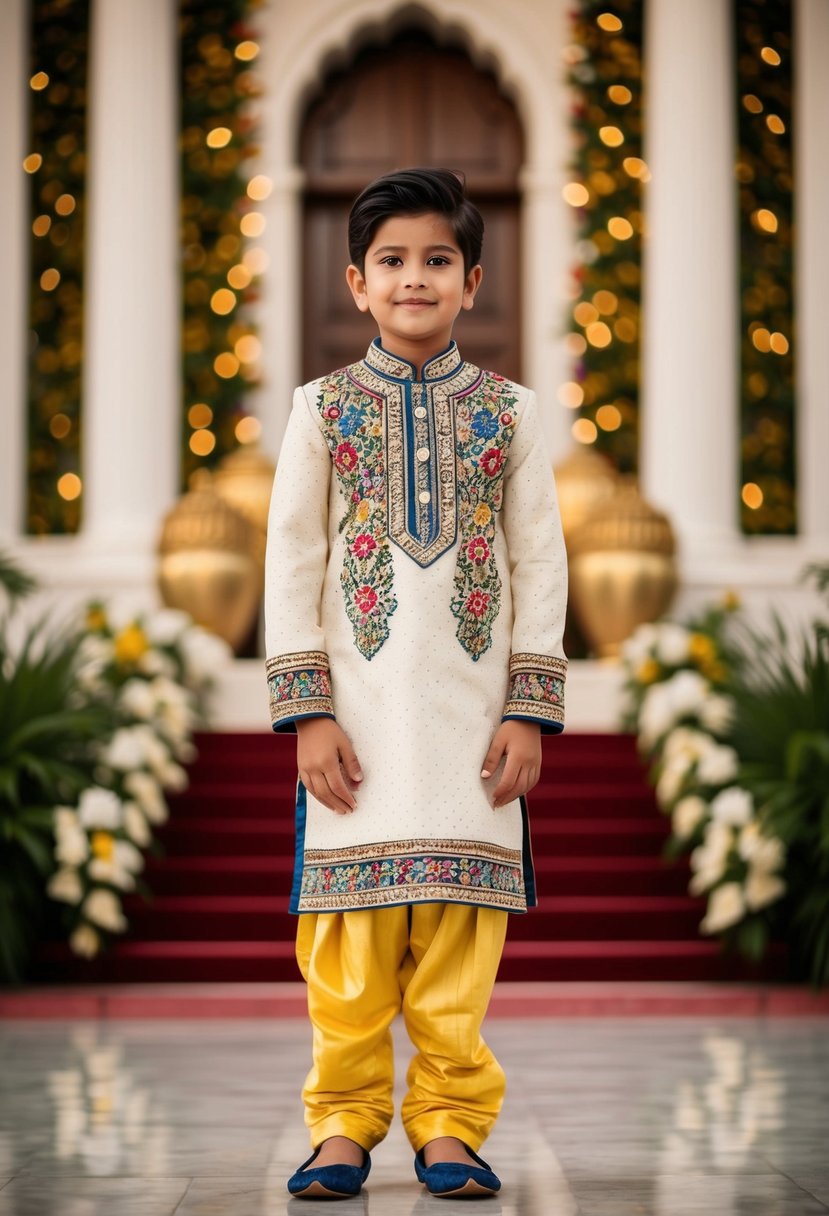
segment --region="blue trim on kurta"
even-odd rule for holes
[[[272,724],[272,730],[276,733],[296,733],[295,725],[296,721],[308,718],[321,717],[335,719],[334,713],[326,713],[318,712],[316,713],[299,713],[287,718],[283,718],[278,722]]]
[[[528,908],[537,906],[537,896],[535,874],[532,852],[529,813],[526,797],[522,794],[519,798],[522,818],[522,851],[524,884]]]
[[[564,725],[560,723],[551,722],[547,720],[527,715],[509,714],[502,717],[501,722],[514,720],[531,722],[541,727],[541,733],[547,735],[553,735],[561,733],[564,729]]]
[[[295,820],[295,829],[296,835],[294,869],[292,885],[290,896],[289,911],[298,914],[304,862],[304,848],[307,811],[307,796],[306,789],[302,781],[298,778],[297,785]]]
[[[464,365],[464,361],[460,357],[456,366],[443,376],[428,377],[427,370],[430,364],[444,357],[457,346],[453,339],[447,347],[425,363],[422,370],[423,374],[419,382],[416,376],[416,367],[411,361],[388,350],[382,346],[380,338],[376,337],[371,344],[392,358],[411,367],[412,371],[412,377],[395,377],[368,362],[368,365],[374,373],[387,380],[398,383],[422,382],[427,380],[431,383],[438,383],[456,376]]]

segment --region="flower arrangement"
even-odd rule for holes
[[[62,931],[76,953],[89,957],[103,949],[110,935],[127,929],[121,901],[123,892],[148,889],[140,882],[145,850],[153,845],[153,829],[168,817],[165,793],[187,785],[185,764],[194,758],[193,732],[207,717],[207,695],[218,667],[231,656],[227,646],[179,612],[165,611],[120,619],[99,604],[90,605],[84,620],[72,620],[58,627],[42,619],[24,631],[10,627],[17,604],[34,585],[12,562],[0,556],[0,760],[0,977],[20,981],[38,938]]]
[[[732,595],[687,626],[668,621],[641,626],[625,645],[623,655],[628,703],[625,725],[637,733],[640,750],[649,763],[659,805],[672,818],[668,855],[690,852],[690,893],[707,896],[707,909],[699,927],[703,933],[717,935],[752,959],[762,958],[773,932],[787,939],[795,973],[809,973],[816,984],[829,981],[829,629],[820,621],[794,638],[778,618],[770,634],[761,632],[741,620],[736,599]],[[809,572],[824,589],[829,575],[817,567]]]

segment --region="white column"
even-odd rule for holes
[[[173,0],[104,0],[92,6],[89,102],[89,155],[86,286],[86,353],[83,410],[83,532],[96,548],[141,552],[154,542],[162,515],[174,498],[177,485],[180,396],[180,281],[177,251],[178,203],[178,160],[177,3]]]
[[[17,535],[22,526],[25,466],[26,414],[25,369],[27,298],[27,252],[28,247],[27,206],[28,179],[23,169],[27,122],[28,72],[27,3],[23,0],[6,0],[0,6],[0,111],[4,117],[0,125],[0,172],[3,184],[0,194],[0,295],[0,416],[2,420],[2,436],[0,440],[0,543]]]
[[[826,467],[829,450],[829,342],[826,331],[826,293],[829,282],[829,106],[829,4],[824,0],[798,0],[794,12],[794,74],[795,202],[796,313],[798,341],[795,350],[799,530],[807,548],[826,554],[829,543],[829,478]]]
[[[645,33],[646,111],[644,156],[652,175],[644,196],[646,230],[643,252],[643,364],[641,479],[646,497],[670,515],[686,553],[700,555],[721,549],[737,540],[738,490],[738,415],[737,228],[734,168],[734,73],[730,31],[731,5],[720,0],[647,0]]]

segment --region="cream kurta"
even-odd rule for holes
[[[534,393],[462,361],[455,344],[427,364],[419,381],[411,364],[384,351],[376,340],[364,360],[297,390],[279,461],[270,513],[266,567],[266,639],[273,728],[282,731],[305,715],[333,715],[352,741],[364,775],[354,814],[338,816],[298,784],[297,861],[291,907],[296,912],[338,911],[444,899],[523,912],[535,896],[524,799],[494,810],[491,796],[501,771],[484,782],[479,774],[493,734],[504,717],[536,720],[547,733],[562,730],[565,663],[562,646],[568,570],[554,486],[537,416]]]

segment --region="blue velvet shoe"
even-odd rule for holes
[[[287,1189],[293,1195],[300,1198],[341,1199],[358,1195],[370,1172],[371,1162],[369,1153],[364,1149],[364,1161],[361,1167],[345,1164],[338,1164],[308,1169],[321,1151],[321,1144],[308,1159],[296,1171],[287,1182]]]
[[[440,1162],[426,1167],[423,1148],[415,1156],[415,1170],[418,1180],[425,1185],[430,1194],[438,1197],[451,1198],[468,1198],[492,1196],[500,1190],[501,1182],[487,1163],[480,1158],[468,1145],[464,1144],[466,1151],[477,1164],[475,1166],[452,1162]]]

